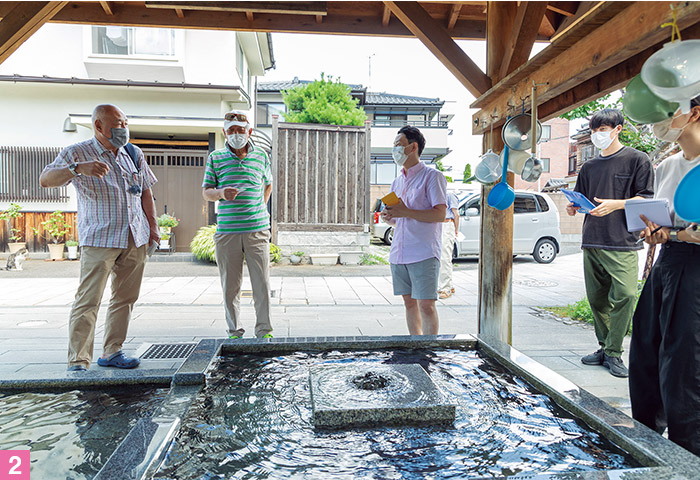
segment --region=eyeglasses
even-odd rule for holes
[[[227,113],[224,117],[226,121],[233,121],[248,122],[247,116],[245,114],[237,113]]]

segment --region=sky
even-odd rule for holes
[[[449,126],[453,129],[448,146],[453,152],[443,159],[443,164],[453,166],[452,176],[460,179],[466,163],[476,164],[481,153],[481,136],[471,136],[471,116],[476,111],[468,108],[475,98],[418,39],[272,33],[276,68],[267,72],[259,81],[290,80],[296,77],[302,80],[318,80],[322,72],[345,83],[366,85],[370,91],[435,98],[446,101],[440,113],[455,115]],[[457,41],[459,45],[480,68],[485,71],[485,41]]]

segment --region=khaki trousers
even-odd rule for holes
[[[235,234],[215,234],[215,256],[219,272],[223,292],[228,334],[242,337],[245,331],[242,324],[240,313],[240,294],[243,277],[243,260],[247,264],[252,286],[256,316],[255,335],[259,338],[272,331],[270,315],[270,285],[269,276],[270,234],[268,230],[256,232]]]
[[[120,351],[125,340],[133,306],[139,295],[145,264],[147,245],[135,247],[133,237],[129,234],[129,243],[127,249],[82,246],[81,257],[81,271],[80,282],[70,316],[69,327],[69,346],[68,359],[69,365],[82,365],[89,368],[93,355],[95,328],[98,311],[104,292],[107,280],[110,275],[112,280],[111,287],[112,292],[106,318],[103,345],[103,353],[109,355]]]
[[[452,279],[453,271],[452,256],[455,240],[456,240],[455,225],[453,221],[448,221],[443,223],[442,230],[442,241],[440,265],[440,269],[438,283],[438,292],[451,292],[453,285]]]

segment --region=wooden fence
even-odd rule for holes
[[[363,231],[364,225],[369,222],[370,154],[370,127],[368,122],[363,127],[283,123],[273,116],[272,145],[273,190],[272,201],[272,230],[273,242],[277,241],[277,231]]]
[[[22,212],[22,215],[14,220],[13,227],[20,230],[20,241],[26,241],[28,250],[32,252],[48,251],[47,245],[52,240],[48,232],[45,232],[41,223],[47,220],[52,212]],[[63,215],[69,225],[71,225],[71,230],[66,239],[61,239],[62,242],[71,238],[78,241],[77,220],[77,214],[74,212],[64,212]],[[8,251],[7,246],[10,234],[7,222],[2,221],[0,227],[0,251]],[[33,228],[38,228],[38,235],[35,235]]]

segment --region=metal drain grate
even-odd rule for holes
[[[188,357],[196,347],[197,343],[181,343],[177,344],[152,344],[141,357],[143,359],[183,359]]]

